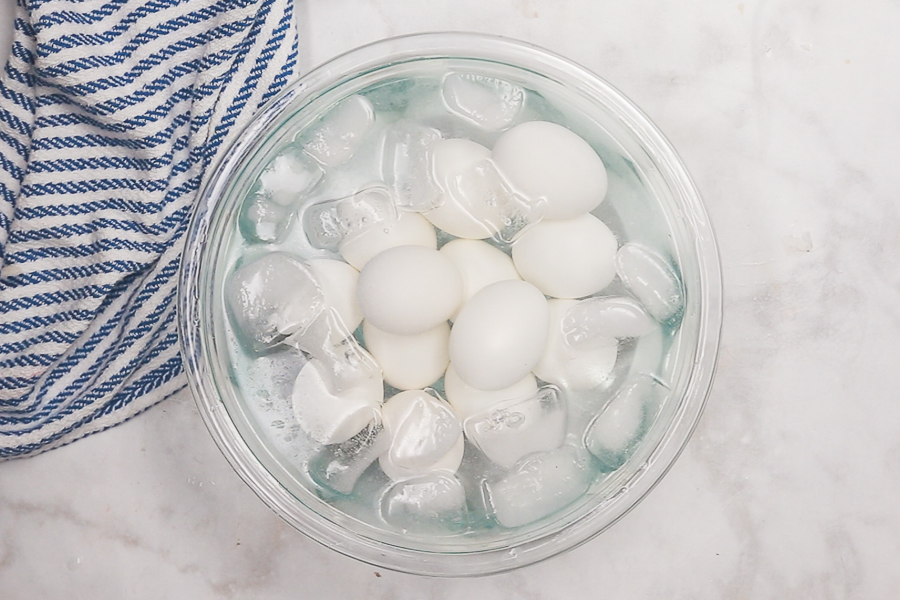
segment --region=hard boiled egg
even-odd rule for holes
[[[575,133],[557,124],[541,121],[530,121],[512,128],[498,139],[492,151],[492,157],[499,170],[515,188],[531,199],[542,199],[545,203],[546,219],[567,220],[586,214],[598,206],[605,197],[607,189],[607,173],[602,161],[590,145]]]
[[[400,246],[383,251],[367,263],[360,273],[357,290],[359,306],[366,320],[382,331],[398,335],[414,335],[433,329],[445,321],[457,311],[462,298],[462,278],[451,260],[436,250],[420,246]]]
[[[616,237],[601,220],[589,214],[567,221],[542,221],[523,233],[513,246],[512,255],[515,266],[524,280],[533,284],[545,294],[557,298],[580,298],[599,292],[611,282],[616,274],[614,261],[617,249]]]
[[[340,254],[348,263],[360,271],[373,257],[390,248],[408,245],[416,245],[436,250],[437,244],[436,233],[433,226],[423,217],[417,213],[402,211],[397,221],[381,226],[373,226],[348,235],[339,245]]]
[[[488,285],[500,281],[521,279],[511,259],[507,254],[485,242],[478,240],[458,239],[445,244],[439,251],[452,261],[461,274],[463,287],[463,296],[462,303],[464,304],[479,291]]]
[[[363,333],[366,347],[381,367],[385,381],[392,386],[401,390],[409,390],[426,387],[436,382],[442,375],[447,367],[449,360],[448,346],[450,333],[449,323],[444,322],[434,328],[418,334],[410,335],[396,335],[379,330],[367,320],[363,324]]]
[[[482,390],[498,390],[511,386],[525,377],[539,361],[546,345],[549,323],[549,311],[543,294],[534,286],[524,281],[502,281],[487,286],[473,296],[458,314],[450,336],[450,358],[460,378],[471,387]]]

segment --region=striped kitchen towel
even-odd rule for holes
[[[13,47],[0,81],[0,459],[37,453],[114,425],[186,387],[176,333],[176,281],[185,230],[205,172],[244,123],[294,76],[297,44],[292,0],[18,0]]]

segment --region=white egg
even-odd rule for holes
[[[413,335],[433,329],[447,320],[459,307],[462,296],[462,281],[459,272],[450,260],[436,250],[418,246],[401,246],[386,250],[367,263],[360,273],[358,284],[358,302],[365,318],[379,330],[399,335]]]
[[[540,121],[533,121],[521,124],[511,129],[499,138],[493,148],[492,157],[499,170],[513,186],[528,197],[543,199],[546,203],[545,210],[547,219],[560,220],[571,219],[590,212],[603,201],[607,190],[607,173],[602,161],[590,145],[575,133],[557,124]]]
[[[363,324],[363,333],[366,347],[375,358],[382,370],[384,379],[390,385],[401,390],[408,390],[426,387],[436,382],[442,376],[449,362],[449,352],[448,347],[450,332],[449,324],[444,322],[434,328],[418,334],[410,335],[396,335],[379,330],[367,320]]]
[[[477,163],[490,157],[490,150],[475,142],[465,139],[446,139],[436,145],[433,154],[433,173],[438,184],[443,191],[441,203],[438,207],[422,214],[432,223],[440,229],[456,237],[471,239],[482,239],[492,236],[492,231],[467,211],[453,193],[455,186],[452,180],[465,170],[470,169]]]
[[[312,359],[303,366],[295,381],[292,393],[293,411],[302,429],[314,440],[323,444],[332,444],[344,442],[356,434],[372,421],[380,418],[380,407],[384,397],[383,382],[380,376],[372,377],[360,385],[338,394],[331,394],[321,372],[322,367],[316,359]]]
[[[401,246],[414,245],[433,249],[437,249],[437,240],[434,228],[429,221],[419,214],[405,211],[401,211],[397,221],[388,225],[383,226],[371,227],[349,235],[340,242],[339,249],[341,256],[351,265],[360,271],[373,257],[390,248]]]
[[[513,261],[522,278],[538,287],[544,294],[557,298],[581,298],[598,292],[607,286],[615,276],[615,259],[617,244],[615,236],[601,220],[588,213],[570,221],[543,221],[529,229],[515,242],[512,251]]]
[[[524,281],[501,281],[485,287],[471,298],[458,314],[450,335],[450,358],[459,377],[470,386],[482,390],[499,390],[511,386],[526,376],[540,360],[546,343],[549,323],[549,311],[543,294],[534,286]]]
[[[522,379],[509,387],[493,391],[479,390],[468,385],[459,377],[452,363],[448,367],[444,379],[444,388],[448,401],[462,421],[472,416],[488,410],[498,403],[513,399],[526,398],[530,397],[537,393],[538,386],[535,378],[530,372]]]
[[[307,261],[307,265],[322,289],[325,303],[335,309],[350,332],[354,331],[359,325],[363,317],[358,305],[356,290],[359,272],[348,264],[338,260],[326,259],[313,259]]]
[[[382,411],[384,425],[391,438],[391,449],[380,456],[379,463],[386,475],[393,480],[405,479],[438,470],[455,472],[461,463],[464,450],[464,438],[458,417],[446,403],[421,390],[408,390],[395,395],[385,402]]]
[[[463,286],[463,305],[476,293],[488,285],[500,281],[521,279],[511,259],[507,254],[485,242],[479,240],[457,239],[446,244],[439,250],[453,262],[461,274]],[[455,320],[455,314],[450,319]]]
[[[568,299],[552,299],[548,301],[550,327],[546,346],[542,357],[534,369],[534,374],[542,380],[572,391],[585,391],[604,384],[608,379],[615,365],[618,353],[618,344],[616,338],[608,337],[604,345],[603,340],[595,338],[590,349],[579,350],[575,353],[567,348],[564,335],[563,322],[569,309],[577,305],[579,301]]]

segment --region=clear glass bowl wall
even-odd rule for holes
[[[714,372],[721,316],[721,282],[714,238],[697,192],[674,150],[643,114],[608,84],[572,63],[531,46],[498,38],[460,34],[431,34],[383,41],[339,57],[301,79],[268,105],[240,135],[216,169],[202,195],[186,244],[179,303],[182,340],[191,385],[204,419],[215,440],[238,473],[275,512],[319,542],[364,561],[409,572],[438,575],[475,575],[502,571],[532,563],[583,543],[625,514],[655,485],[679,454],[699,418]],[[517,529],[489,528],[434,538],[403,535],[368,523],[351,505],[323,501],[301,464],[309,448],[302,435],[293,435],[273,426],[272,414],[259,411],[260,398],[245,398],[240,388],[248,383],[223,301],[224,279],[248,247],[242,240],[238,222],[242,202],[274,153],[341,99],[379,84],[448,71],[480,73],[514,83],[545,100],[554,120],[578,133],[594,147],[608,168],[610,185],[606,201],[594,212],[625,240],[638,241],[671,258],[679,270],[685,294],[685,311],[679,328],[665,331],[661,345],[640,341],[631,348],[633,373],[651,373],[667,386],[640,445],[621,468],[597,478],[586,495],[556,515]]]

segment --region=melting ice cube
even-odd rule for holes
[[[285,339],[284,343],[299,349],[318,360],[319,370],[323,375],[330,390],[339,393],[362,384],[366,381],[375,378],[381,379],[381,370],[372,356],[359,343],[345,324],[336,309],[325,306],[317,316],[304,327]]]
[[[380,405],[383,399],[383,383],[380,377],[372,377],[340,392],[333,392],[326,383],[324,369],[318,360],[312,358],[300,371],[294,384],[292,395],[293,410],[298,422],[303,430],[314,440],[323,444],[331,444],[343,442],[356,434],[371,421],[380,421]]]
[[[567,311],[562,322],[562,326],[565,342],[572,351],[588,350],[598,345],[609,345],[609,338],[630,338],[642,336],[656,329],[657,325],[651,316],[635,300],[625,297],[595,297],[580,301]]]
[[[327,167],[334,167],[351,157],[374,124],[375,116],[371,103],[364,97],[356,95],[343,100],[328,112],[311,131],[302,135],[300,140],[306,152]]]
[[[628,243],[621,247],[615,257],[616,271],[622,281],[643,305],[652,316],[662,323],[676,322],[681,316],[684,308],[684,297],[680,280],[674,271],[663,258],[640,244]]]
[[[311,273],[300,260],[284,252],[272,252],[238,268],[228,279],[224,290],[229,312],[241,338],[257,352],[261,352],[281,342],[289,336],[309,326],[319,315],[324,307],[324,298],[320,287]]]
[[[240,228],[246,240],[253,242],[275,242],[284,234],[289,224],[292,211],[288,208],[277,204],[269,200],[262,194],[252,194],[245,202],[240,221]]]
[[[605,469],[614,470],[622,465],[635,447],[643,428],[646,410],[646,401],[656,384],[653,379],[647,376],[641,376],[623,388],[594,419],[588,427],[584,437],[585,446],[603,465]]]
[[[390,437],[381,423],[371,422],[358,433],[343,443],[325,446],[309,460],[308,468],[310,475],[318,484],[342,494],[350,494],[360,477],[374,461],[390,447]]]
[[[565,404],[558,390],[550,385],[540,389],[533,396],[505,401],[467,419],[465,423],[465,431],[469,440],[494,462],[504,468],[511,468],[522,458],[531,453],[548,451],[558,448],[563,442],[566,429],[566,415]]]
[[[399,120],[386,131],[383,155],[383,174],[385,182],[395,190],[397,206],[406,210],[422,212],[435,208],[441,201],[441,191],[435,182],[432,173],[432,158],[434,146],[441,140],[441,133],[435,129],[406,120]]]
[[[490,159],[480,161],[448,178],[449,192],[464,211],[491,230],[495,239],[504,243],[511,243],[528,228],[543,219],[545,203],[542,199],[529,199],[518,193],[509,185]]]
[[[488,130],[497,131],[509,126],[523,108],[525,95],[524,90],[520,87],[493,77],[466,73],[451,73],[444,78],[442,86],[442,95],[444,103],[449,110]]]
[[[315,247],[323,249],[336,250],[346,237],[360,233],[374,227],[383,227],[395,224],[399,216],[392,196],[387,188],[377,186],[362,190],[348,197],[311,204],[304,210],[302,218],[304,230],[309,241]]]
[[[570,299],[549,299],[548,304],[550,311],[550,330],[542,358],[534,370],[535,375],[543,380],[554,384],[568,391],[578,391],[606,387],[610,382],[610,377],[617,362],[618,343],[615,338],[600,336],[591,339],[591,343],[581,348],[571,348],[565,339],[563,323],[569,310],[577,306],[578,301]]]
[[[311,157],[297,147],[290,147],[273,159],[262,172],[259,178],[260,192],[270,201],[280,206],[290,206],[299,200],[319,182],[323,175],[323,170]]]
[[[455,473],[462,458],[463,447],[462,428],[458,418],[446,402],[421,390],[409,390],[396,395],[385,402],[382,413],[385,425],[391,434],[391,450],[381,457],[380,463],[386,474],[394,480],[418,475],[437,469],[444,469]]]
[[[466,500],[465,491],[459,480],[449,472],[436,471],[417,477],[398,482],[389,488],[381,500],[381,514],[385,521],[403,532],[433,532],[457,527],[463,523],[466,513]]]
[[[571,446],[565,445],[556,450],[536,455],[522,463],[516,470],[497,482],[486,484],[496,520],[505,527],[515,527],[536,521],[565,507],[587,491],[591,480],[588,458],[583,451]]]

